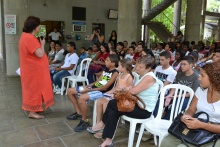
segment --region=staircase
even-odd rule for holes
[[[171,28],[176,27],[172,22],[163,12],[166,9],[170,6],[175,2],[178,0],[164,0],[155,6],[149,11],[145,12],[146,15],[142,18],[142,24],[147,25],[162,41],[167,42],[167,40],[171,35],[172,29],[169,30],[168,28]],[[163,22],[161,22],[161,20],[166,20]]]
[[[171,35],[170,31],[169,31],[165,25],[161,22],[150,21],[146,23],[145,24],[160,38],[163,42],[167,42],[167,40]]]

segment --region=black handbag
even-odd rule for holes
[[[182,111],[174,120],[170,127],[169,126],[168,132],[172,135],[176,137],[182,141],[186,146],[188,146],[187,143],[191,144],[198,147],[205,144],[212,142],[213,142],[213,147],[214,147],[216,141],[220,138],[220,134],[216,134],[203,129],[191,129],[187,128],[187,126],[181,120],[181,118],[183,114]],[[209,120],[209,115],[205,112],[199,112],[193,115],[194,118],[198,118],[201,121],[206,123],[210,123]],[[201,114],[205,114],[207,117],[207,119],[203,119],[197,117],[200,115],[202,115]]]

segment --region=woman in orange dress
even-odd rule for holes
[[[22,93],[22,109],[23,109],[30,112],[28,117],[37,119],[44,118],[43,114],[42,116],[36,113],[44,110],[43,103],[44,103],[45,108],[47,108],[54,104],[53,94],[52,89],[50,76],[49,71],[49,66],[47,57],[44,50],[45,40],[41,38],[39,43],[38,39],[34,36],[40,31],[40,19],[36,17],[32,16],[29,16],[26,20],[24,24],[23,32],[20,38],[19,43],[20,68],[21,77]]]

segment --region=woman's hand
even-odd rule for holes
[[[53,70],[57,71],[60,71],[61,69],[62,68],[58,67]]]
[[[45,38],[41,39],[40,37],[40,43],[41,45],[45,45]]]
[[[188,115],[184,115],[181,117],[181,121],[185,123],[189,129],[197,129],[201,128],[200,125],[201,127],[201,123],[204,123],[200,121],[196,118],[192,118],[194,117]]]

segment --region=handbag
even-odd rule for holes
[[[89,69],[89,70],[93,70],[95,74],[96,73],[100,71],[103,71],[104,69],[102,65],[96,64],[90,64]]]
[[[187,128],[186,124],[181,121],[181,118],[183,114],[182,111],[174,120],[170,127],[169,126],[168,132],[172,135],[178,138],[188,147],[187,143],[191,144],[198,147],[205,144],[212,142],[214,142],[213,145],[213,147],[214,147],[216,141],[219,139],[220,135],[220,134],[216,134],[206,130],[202,129],[191,129]],[[199,112],[193,115],[193,117],[198,119],[198,120],[206,123],[210,123],[209,120],[209,115],[205,112]],[[205,114],[207,118],[205,119],[198,118],[201,114]]]
[[[138,97],[131,94],[127,91],[121,90],[123,91],[116,91],[114,94],[114,98],[115,98],[117,103],[118,111],[123,112],[131,112],[134,110],[136,103],[141,109],[145,109],[146,106],[142,99],[141,99]],[[138,103],[139,100],[143,105],[143,107],[139,105],[141,104]]]

